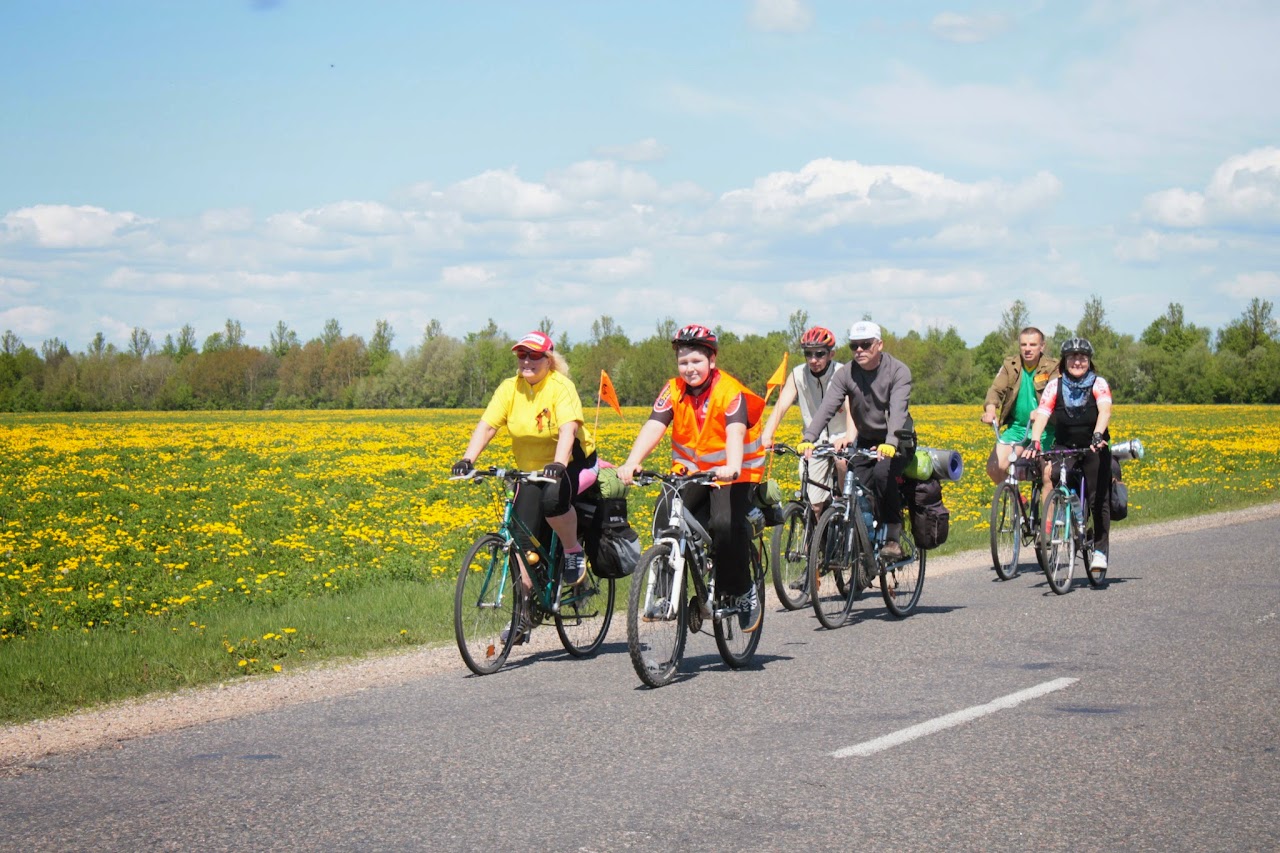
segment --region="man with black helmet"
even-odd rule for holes
[[[1087,339],[1074,337],[1061,344],[1062,374],[1047,384],[1033,417],[1031,435],[1033,453],[1041,451],[1040,440],[1051,420],[1056,427],[1055,445],[1075,449],[1090,448],[1091,452],[1071,462],[1083,475],[1094,526],[1094,546],[1093,567],[1104,570],[1108,568],[1110,513],[1111,465],[1109,424],[1112,410],[1112,396],[1108,382],[1096,373],[1093,362],[1094,349]]]

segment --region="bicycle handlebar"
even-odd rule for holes
[[[643,486],[650,485],[657,480],[673,486],[678,486],[687,484],[718,485],[714,472],[708,471],[701,471],[688,474],[663,473],[649,470],[637,470],[632,477],[636,484]]]
[[[488,477],[502,478],[515,482],[534,482],[555,484],[557,480],[545,477],[539,472],[525,472],[514,469],[506,469],[492,466],[485,469],[476,468],[465,475],[448,477],[448,481],[469,480],[478,480]]]

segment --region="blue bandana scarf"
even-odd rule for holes
[[[1078,409],[1085,406],[1088,396],[1091,392],[1096,378],[1096,373],[1091,368],[1086,374],[1078,380],[1073,379],[1069,374],[1063,373],[1061,379],[1063,390],[1063,399],[1067,409]]]

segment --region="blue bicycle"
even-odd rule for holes
[[[1094,530],[1090,522],[1089,502],[1083,475],[1079,468],[1067,463],[1094,451],[1088,448],[1045,451],[1042,456],[1047,461],[1060,463],[1061,469],[1057,485],[1051,494],[1044,515],[1044,524],[1040,531],[1045,555],[1043,566],[1046,577],[1053,592],[1060,595],[1069,592],[1076,562],[1082,561],[1090,585],[1098,589],[1106,584],[1106,569],[1093,566]]]
[[[496,531],[484,534],[471,547],[462,564],[455,592],[454,626],[457,645],[467,667],[478,676],[493,673],[504,664],[513,645],[525,642],[534,626],[552,620],[565,650],[574,657],[585,657],[597,652],[610,627],[615,601],[615,580],[596,576],[588,556],[585,579],[575,587],[562,584],[563,551],[555,533],[544,522],[538,535],[528,529],[514,512],[515,489],[523,482],[553,482],[537,474],[494,468],[473,470],[468,476],[449,478],[479,481],[488,477],[500,485],[495,491],[495,502],[501,503],[501,523]]]

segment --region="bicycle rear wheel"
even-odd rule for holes
[[[566,651],[574,657],[587,657],[596,652],[603,641],[609,629],[615,604],[615,580],[611,578],[598,578],[588,557],[586,563],[587,578],[576,587],[566,589],[562,595],[560,609],[555,618],[556,630]]]
[[[462,564],[455,592],[454,624],[456,641],[464,662],[473,673],[480,675],[490,674],[500,668],[508,657],[515,631],[511,631],[504,642],[502,632],[509,625],[514,625],[518,595],[508,565],[508,556],[504,539],[493,533],[480,537],[471,548]]]
[[[1070,506],[1067,496],[1061,492],[1055,491],[1051,497],[1046,512],[1045,528],[1046,546],[1046,564],[1044,568],[1045,574],[1051,588],[1055,593],[1061,595],[1070,591],[1072,574],[1074,569],[1076,544],[1072,528],[1073,523]]]
[[[819,519],[814,531],[809,562],[808,582],[811,603],[820,623],[829,630],[841,627],[846,623],[854,595],[852,591],[857,589],[856,564],[860,556],[853,523],[845,519],[838,507],[828,507]]]
[[[810,511],[805,505],[795,502],[789,502],[784,509],[782,524],[774,528],[771,541],[772,561],[772,580],[775,591],[785,609],[794,611],[808,604],[808,566],[809,550],[805,535]]]
[[[683,582],[680,589],[673,589],[674,571],[670,545],[665,543],[652,546],[643,554],[631,581],[627,617],[628,650],[635,670],[641,681],[651,687],[657,688],[669,683],[677,671],[686,641],[687,603]]]
[[[722,658],[730,668],[737,669],[744,667],[749,663],[759,643],[763,626],[763,608],[765,589],[765,571],[763,563],[765,545],[762,536],[752,540],[750,547],[750,556],[753,580],[762,606],[760,621],[753,632],[744,632],[738,612],[730,613],[714,622],[713,631],[718,649]]]
[[[904,513],[900,544],[910,561],[899,565],[900,561],[895,562],[894,568],[881,569],[879,576],[883,599],[889,612],[896,617],[903,618],[911,614],[919,602],[924,582],[927,551],[916,546],[911,526],[910,513]]]
[[[1022,536],[1022,525],[1020,515],[1020,497],[1017,487],[1013,484],[1006,482],[998,486],[993,497],[990,513],[990,541],[993,564],[998,577],[1002,580],[1009,580],[1018,574],[1018,561]]]

